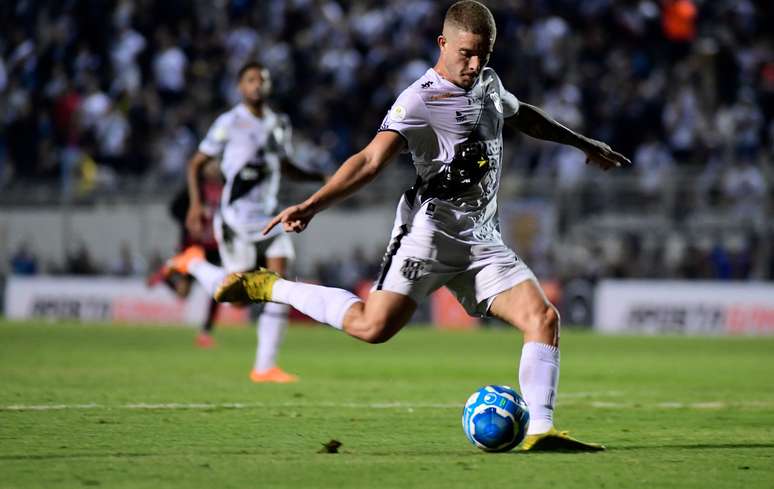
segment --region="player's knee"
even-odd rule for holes
[[[557,309],[551,304],[546,303],[540,307],[528,313],[525,322],[526,327],[534,334],[543,337],[558,337],[560,325],[560,317]]]
[[[359,338],[368,343],[373,344],[378,344],[383,343],[390,339],[394,334],[395,329],[391,323],[389,318],[385,317],[379,317],[375,318],[371,318],[365,322],[365,326],[359,335]]]
[[[391,336],[386,333],[386,325],[382,325],[378,323],[372,323],[359,337],[364,341],[371,344],[378,344],[386,342]]]

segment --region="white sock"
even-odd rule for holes
[[[529,342],[524,344],[521,357],[519,371],[519,382],[523,396],[528,406],[530,417],[530,421],[527,434],[533,434],[544,433],[553,427],[553,413],[559,378],[559,348],[550,345],[534,342]]]
[[[205,260],[200,261],[196,261],[188,265],[188,272],[195,277],[198,282],[202,285],[209,295],[213,295],[216,290],[226,276],[227,274],[224,268],[211,264]]]
[[[266,303],[258,320],[257,335],[258,333],[258,343],[254,368],[261,373],[276,366],[276,359],[279,348],[282,342],[287,325],[289,306],[284,304],[272,303]]]
[[[346,290],[311,284],[301,283],[282,279],[278,279],[273,285],[272,296],[273,301],[291,305],[299,311],[319,322],[327,324],[342,331],[344,317],[349,308],[354,304],[361,301],[359,297]]]

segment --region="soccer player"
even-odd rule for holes
[[[190,201],[187,186],[177,193],[170,206],[170,212],[175,221],[181,228],[181,251],[193,245],[199,245],[204,249],[205,259],[209,262],[217,265],[221,263],[218,248],[218,243],[214,234],[213,219],[219,207],[223,184],[217,160],[212,160],[202,167],[198,180],[200,192],[200,200],[203,206],[202,221],[199,233],[195,238],[186,227],[186,219]],[[161,282],[169,286],[181,299],[188,298],[194,278],[190,275],[175,273],[171,273],[165,263],[159,271],[153,274],[148,281],[149,286]],[[214,320],[219,308],[217,302],[213,299],[208,306],[207,312],[195,340],[195,344],[201,348],[211,348],[216,345],[213,336]]]
[[[188,165],[187,177],[189,198],[185,227],[195,236],[201,235],[204,210],[201,198],[199,173],[201,168],[213,159],[220,159],[220,168],[225,180],[218,211],[214,217],[213,225],[222,265],[217,266],[207,261],[201,246],[192,246],[168,261],[168,270],[193,275],[211,295],[228,273],[252,271],[263,266],[280,276],[285,276],[289,261],[295,257],[291,239],[279,228],[268,233],[261,232],[276,210],[281,173],[297,179],[322,180],[322,175],[305,172],[291,163],[291,127],[287,116],[273,111],[265,102],[270,89],[269,71],[257,62],[249,62],[238,71],[238,86],[242,99],[240,103],[217,118]],[[258,344],[255,363],[249,377],[254,382],[288,383],[297,381],[298,377],[283,370],[276,364],[276,356],[287,326],[288,306],[280,303],[266,303],[258,320]]]
[[[530,268],[504,244],[499,231],[496,202],[502,162],[502,130],[504,125],[537,138],[573,146],[586,153],[587,161],[605,170],[631,163],[604,143],[585,137],[561,125],[538,108],[520,101],[502,85],[496,72],[487,66],[497,32],[491,11],[478,2],[467,0],[454,3],[446,12],[442,34],[437,38],[440,54],[436,65],[399,95],[372,141],[362,150],[348,159],[323,187],[302,203],[283,210],[263,230],[269,234],[281,223],[286,231],[302,232],[317,213],[366,185],[403,149],[411,153],[418,174],[416,184],[400,198],[391,240],[375,288],[365,302],[344,290],[284,280],[267,270],[229,275],[214,294],[218,301],[262,301],[290,305],[315,319],[372,344],[386,341],[398,332],[412,316],[419,302],[440,286],[447,286],[471,315],[494,315],[522,331],[524,343],[518,373],[521,390],[529,408],[531,420],[522,450],[602,450],[604,446],[581,442],[554,428],[553,415],[559,376],[559,315],[554,305],[550,304]]]

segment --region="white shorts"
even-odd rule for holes
[[[229,273],[249,271],[265,265],[265,258],[285,258],[290,261],[296,258],[291,238],[285,233],[280,234],[258,241],[248,239],[232,230],[225,225],[219,215],[216,215],[213,224],[215,237],[217,242],[223,268]]]
[[[461,241],[437,230],[403,224],[398,217],[393,230],[392,238],[384,258],[381,272],[372,290],[385,290],[408,296],[418,303],[440,287],[447,286],[470,315],[483,317],[487,315],[491,303],[497,295],[528,279],[538,283],[533,272],[520,258],[499,239],[491,242],[473,244]]]

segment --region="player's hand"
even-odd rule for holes
[[[293,232],[300,233],[306,228],[309,222],[316,213],[310,207],[303,204],[299,204],[287,208],[274,217],[270,223],[263,229],[262,234],[266,235],[278,224],[282,223],[283,229],[287,232]]]
[[[604,171],[608,170],[615,167],[622,167],[631,165],[631,161],[620,153],[616,152],[606,143],[592,139],[588,139],[588,146],[585,150],[586,156],[586,164],[593,164],[599,167]]]
[[[203,230],[203,225],[202,221],[204,216],[204,211],[201,205],[193,205],[188,208],[185,225],[189,233],[195,238],[201,237]]]

